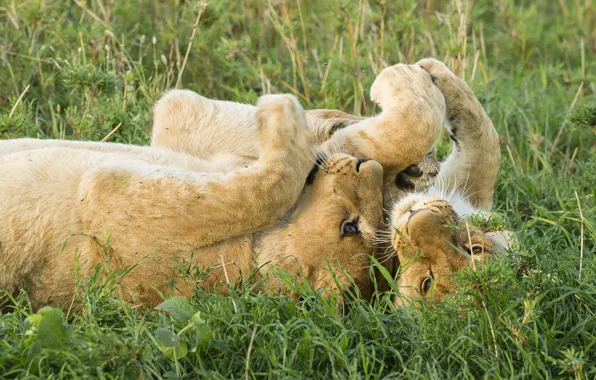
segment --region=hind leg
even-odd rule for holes
[[[307,112],[307,121],[318,143],[328,150],[342,152],[361,157],[375,159],[383,165],[386,185],[395,182],[397,174],[425,157],[431,150],[439,134],[445,111],[443,95],[432,83],[429,74],[419,66],[398,64],[385,69],[379,75],[371,88],[371,98],[383,108],[382,114],[373,117],[363,118],[335,110],[313,110]],[[155,120],[151,145],[188,153],[205,159],[226,161],[239,166],[258,157],[255,136],[254,106],[207,99],[191,91],[175,90],[162,97],[155,106]]]
[[[258,158],[256,107],[252,105],[208,99],[188,90],[173,90],[161,97],[154,106],[154,119],[151,146],[164,148],[219,162],[223,166],[238,167],[245,166]],[[338,110],[308,110],[306,114],[306,120],[318,143],[322,143],[338,130],[363,119],[362,117],[351,115]]]
[[[232,102],[208,99],[188,90],[174,90],[167,93],[158,100],[154,107],[154,121],[151,142],[151,146],[165,148],[176,151],[190,154],[197,157],[220,162],[222,166],[237,167],[245,166],[258,158],[258,152],[256,114],[256,106]]]

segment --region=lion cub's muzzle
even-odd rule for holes
[[[392,240],[394,249],[397,251],[404,248],[404,244],[415,244],[418,236],[425,239],[442,235],[446,234],[445,227],[447,225],[456,223],[457,216],[449,202],[441,199],[424,199],[422,200],[414,200],[404,205],[398,205],[394,211],[392,216],[393,234]]]

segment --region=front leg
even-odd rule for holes
[[[330,149],[334,148],[358,157],[372,158],[380,162],[384,169],[384,185],[394,182],[397,174],[409,166],[418,162],[431,151],[440,134],[445,113],[445,102],[443,96],[437,87],[433,85],[430,74],[417,65],[398,64],[383,70],[376,79],[371,88],[371,99],[383,109],[382,113],[350,125],[336,132],[324,146]]]
[[[450,71],[445,64],[434,59],[424,59],[417,63],[431,74],[434,82],[444,95],[446,104],[446,111],[449,124],[448,131],[453,143],[452,153],[446,161],[441,164],[437,184],[444,192],[448,193],[455,189],[468,199],[472,205],[487,210],[491,209],[492,205],[495,184],[500,164],[501,156],[498,135],[490,119],[468,84]]]
[[[259,100],[256,117],[260,150],[259,159],[247,167],[228,173],[201,173],[168,167],[140,165],[103,166],[86,174],[80,186],[80,196],[84,212],[82,219],[91,224],[86,228],[95,235],[107,231],[115,240],[126,241],[141,252],[149,252],[164,242],[187,243],[197,247],[209,245],[229,238],[258,230],[276,221],[295,203],[313,166],[312,147],[313,139],[305,124],[304,112],[295,97],[287,95],[268,95]]]

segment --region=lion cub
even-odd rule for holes
[[[137,266],[120,281],[122,294],[147,307],[161,302],[160,293],[190,294],[196,284],[179,275],[177,268],[183,262],[213,268],[205,287],[228,278],[232,282],[254,267],[278,265],[295,272],[301,271],[316,288],[336,288],[333,272],[341,284],[346,284],[351,276],[366,297],[370,290],[368,267],[374,250],[373,240],[382,218],[382,167],[378,162],[341,154],[320,157],[313,170],[312,146],[314,142],[301,107],[292,95],[271,95],[260,98],[254,115],[259,158],[247,165],[231,169],[225,164],[167,150],[112,144],[30,140],[12,140],[0,143],[0,287],[10,292],[27,291],[34,306],[70,304],[75,296],[73,271],[77,254],[86,274],[97,264],[109,258],[112,268]]]
[[[469,223],[467,217],[481,210],[490,211],[501,157],[498,136],[490,119],[468,85],[449,70],[443,63],[433,59],[424,59],[413,65],[394,65],[382,71],[371,88],[371,99],[381,105],[382,111],[379,115],[367,118],[350,115],[336,110],[307,110],[307,120],[319,144],[327,149],[375,159],[384,166],[384,206],[388,219],[384,232],[380,234],[379,258],[397,278],[402,297],[396,297],[395,305],[406,304],[420,297],[441,299],[456,290],[450,277],[457,271],[473,263],[478,264],[508,244],[507,233],[485,232]],[[259,157],[251,138],[254,134],[254,106],[207,99],[189,91],[176,90],[168,93],[156,103],[152,145],[186,152],[201,157],[212,157],[232,165],[241,165]],[[432,149],[444,122],[453,143],[452,154],[440,166]],[[388,289],[387,283],[381,278],[381,288]]]
[[[408,305],[418,302],[420,297],[439,301],[456,290],[452,277],[454,273],[468,266],[478,266],[509,245],[509,233],[498,231],[485,231],[472,223],[467,217],[477,214],[489,217],[488,211],[492,208],[494,188],[501,160],[498,135],[489,117],[467,83],[452,73],[444,63],[433,59],[423,59],[417,63],[431,75],[435,84],[444,95],[446,104],[447,128],[453,147],[450,156],[441,165],[438,176],[432,186],[427,191],[411,193],[396,202],[390,214],[391,242],[401,265],[397,282],[401,295],[394,300],[395,305]]]

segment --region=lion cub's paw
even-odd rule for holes
[[[434,85],[428,72],[417,65],[398,64],[384,69],[377,77],[371,88],[371,99],[378,104],[385,110],[402,105],[407,105],[413,101],[421,101],[427,103],[435,111],[444,116],[445,110],[445,102],[440,90]]]
[[[314,136],[311,130],[308,126],[303,108],[295,97],[291,95],[266,95],[259,98],[257,105],[256,115],[259,141],[262,153],[266,154],[273,151],[287,151],[300,152],[303,154],[313,146],[314,142]]]
[[[441,61],[437,60],[433,58],[426,58],[415,63],[422,68],[430,74],[433,82],[438,86],[437,79],[450,79],[455,80],[459,78]]]
[[[440,90],[444,96],[446,104],[446,115],[450,125],[450,134],[453,139],[458,140],[456,134],[463,132],[463,128],[468,132],[473,132],[474,129],[482,128],[487,125],[487,117],[482,106],[477,99],[473,91],[465,81],[457,76],[442,62],[432,58],[427,58],[416,63],[430,74],[434,83]]]

